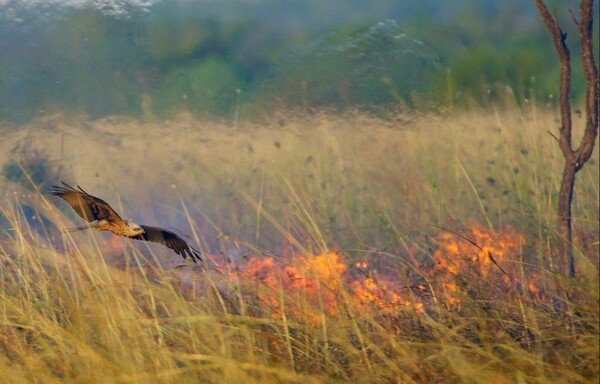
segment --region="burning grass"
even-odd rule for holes
[[[104,263],[102,249],[80,249],[71,242],[67,251],[38,248],[18,238],[3,249],[3,281],[0,304],[3,315],[0,343],[0,368],[12,382],[44,381],[189,382],[408,382],[486,382],[493,378],[502,382],[592,381],[598,371],[598,322],[597,294],[586,290],[586,282],[562,281],[556,274],[545,278],[537,271],[522,272],[523,235],[512,229],[492,231],[475,224],[464,229],[472,242],[440,230],[433,240],[432,259],[391,269],[372,266],[368,260],[353,263],[339,252],[329,251],[292,257],[254,256],[234,265],[221,256],[210,257],[219,264],[211,268],[165,269],[144,262],[145,258],[135,249],[122,256],[132,259],[130,266],[112,267]],[[495,254],[496,263],[489,262],[490,254]]]
[[[205,252],[206,264],[181,267],[181,259],[166,249],[90,232],[59,235],[58,229],[73,226],[44,193],[6,182],[2,190],[0,246],[0,375],[9,382],[230,383],[302,383],[595,382],[599,373],[597,169],[585,168],[577,185],[575,205],[579,279],[562,279],[555,252],[554,205],[561,158],[551,141],[540,141],[538,133],[552,121],[552,114],[509,110],[503,116],[485,113],[440,117],[420,117],[407,123],[382,121],[365,116],[316,115],[299,119],[278,116],[274,125],[234,128],[226,124],[182,119],[165,127],[150,121],[143,132],[133,121],[92,122],[85,130],[78,121],[50,120],[30,131],[41,143],[68,142],[64,147],[49,145],[35,152],[47,157],[47,170],[106,199],[125,215],[150,224],[167,220]],[[9,146],[19,142],[23,131],[16,131]],[[80,146],[67,145],[76,138],[82,139]],[[26,166],[18,173],[26,180]]]

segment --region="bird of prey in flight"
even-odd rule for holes
[[[128,220],[123,220],[106,201],[85,192],[78,184],[76,189],[63,182],[64,187],[58,186],[53,186],[52,194],[61,198],[67,202],[79,216],[88,222],[87,225],[75,228],[69,231],[81,230],[94,228],[98,231],[107,231],[119,236],[122,236],[137,240],[154,242],[162,244],[170,248],[185,259],[189,256],[193,262],[202,261],[199,251],[191,246],[184,240],[176,234],[166,229],[158,227],[143,225],[139,225]]]

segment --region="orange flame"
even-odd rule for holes
[[[442,231],[433,241],[437,247],[433,254],[435,265],[424,271],[424,275],[431,275],[431,287],[407,282],[403,286],[403,278],[397,275],[380,274],[365,261],[355,261],[350,264],[337,252],[323,252],[317,255],[295,256],[292,263],[283,264],[289,258],[251,257],[239,274],[242,285],[254,290],[263,310],[267,310],[274,318],[284,315],[306,320],[317,326],[323,321],[324,316],[338,316],[347,308],[370,313],[395,315],[402,308],[409,308],[419,313],[424,313],[428,304],[427,297],[436,293],[434,298],[449,308],[459,308],[467,292],[466,287],[472,288],[473,277],[482,278],[493,287],[509,288],[510,279],[508,275],[517,275],[514,267],[520,259],[525,240],[524,236],[512,228],[495,231],[477,224],[473,224],[464,230],[465,237],[474,242],[477,246],[457,235]],[[538,294],[537,280],[533,279],[526,285],[531,293]],[[457,284],[461,280],[468,283]],[[253,281],[261,284],[249,284]]]
[[[452,233],[444,232],[440,233],[434,241],[439,248],[432,254],[436,264],[432,272],[442,281],[445,303],[451,307],[457,307],[460,302],[461,289],[455,284],[456,276],[461,275],[489,279],[495,269],[494,281],[502,282],[505,287],[509,288],[510,278],[504,272],[510,272],[520,259],[521,251],[526,242],[522,234],[511,228],[506,228],[501,231],[496,231],[474,223],[466,229],[465,238]]]
[[[348,273],[348,266],[341,256],[335,252],[325,252],[314,256],[297,257],[294,265],[279,267],[277,261],[273,258],[264,258],[254,257],[250,258],[242,272],[244,277],[260,281],[268,288],[278,288],[295,295],[300,295],[312,305],[314,311],[311,313],[309,307],[297,308],[298,303],[280,302],[273,290],[258,293],[259,299],[268,306],[274,315],[280,316],[284,306],[289,313],[311,318],[316,325],[321,319],[318,311],[321,310],[331,317],[339,313],[342,301],[360,310],[378,308],[387,313],[397,312],[398,306],[411,306],[420,311],[423,311],[423,303],[412,304],[412,301],[401,296],[399,287],[394,283],[383,278],[375,279],[368,276],[361,276],[357,278]],[[363,272],[368,268],[367,262],[358,262],[353,265]]]

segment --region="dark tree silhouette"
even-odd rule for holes
[[[573,14],[573,19],[578,28],[584,72],[586,83],[586,124],[584,134],[578,148],[572,148],[572,127],[571,108],[569,96],[571,85],[570,52],[566,42],[567,36],[559,25],[556,11],[553,16],[548,10],[543,0],[534,0],[535,5],[543,21],[550,32],[560,60],[561,73],[559,99],[561,119],[558,142],[565,159],[565,163],[559,195],[558,206],[559,223],[558,230],[561,237],[561,249],[567,268],[569,276],[575,277],[575,269],[572,236],[572,217],[571,206],[576,173],[580,170],[589,159],[593,151],[598,133],[599,96],[598,69],[594,59],[593,44],[593,0],[582,0],[580,4],[580,21]]]

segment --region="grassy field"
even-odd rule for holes
[[[94,121],[61,115],[48,116],[26,126],[1,125],[0,162],[3,171],[0,202],[0,376],[4,382],[194,383],[596,383],[599,375],[598,152],[578,176],[573,204],[578,278],[563,279],[557,250],[556,203],[563,160],[550,131],[558,129],[557,111],[534,107],[427,115],[400,115],[382,119],[358,113],[275,114],[261,122],[208,121],[182,115],[170,121],[112,118]],[[123,215],[139,223],[161,225],[177,231],[204,252],[205,264],[192,265],[160,245],[151,245],[87,231],[61,235],[61,229],[82,223],[62,201],[47,194],[48,188],[60,180],[80,185],[88,192],[109,201]],[[584,122],[576,115],[576,128]]]

